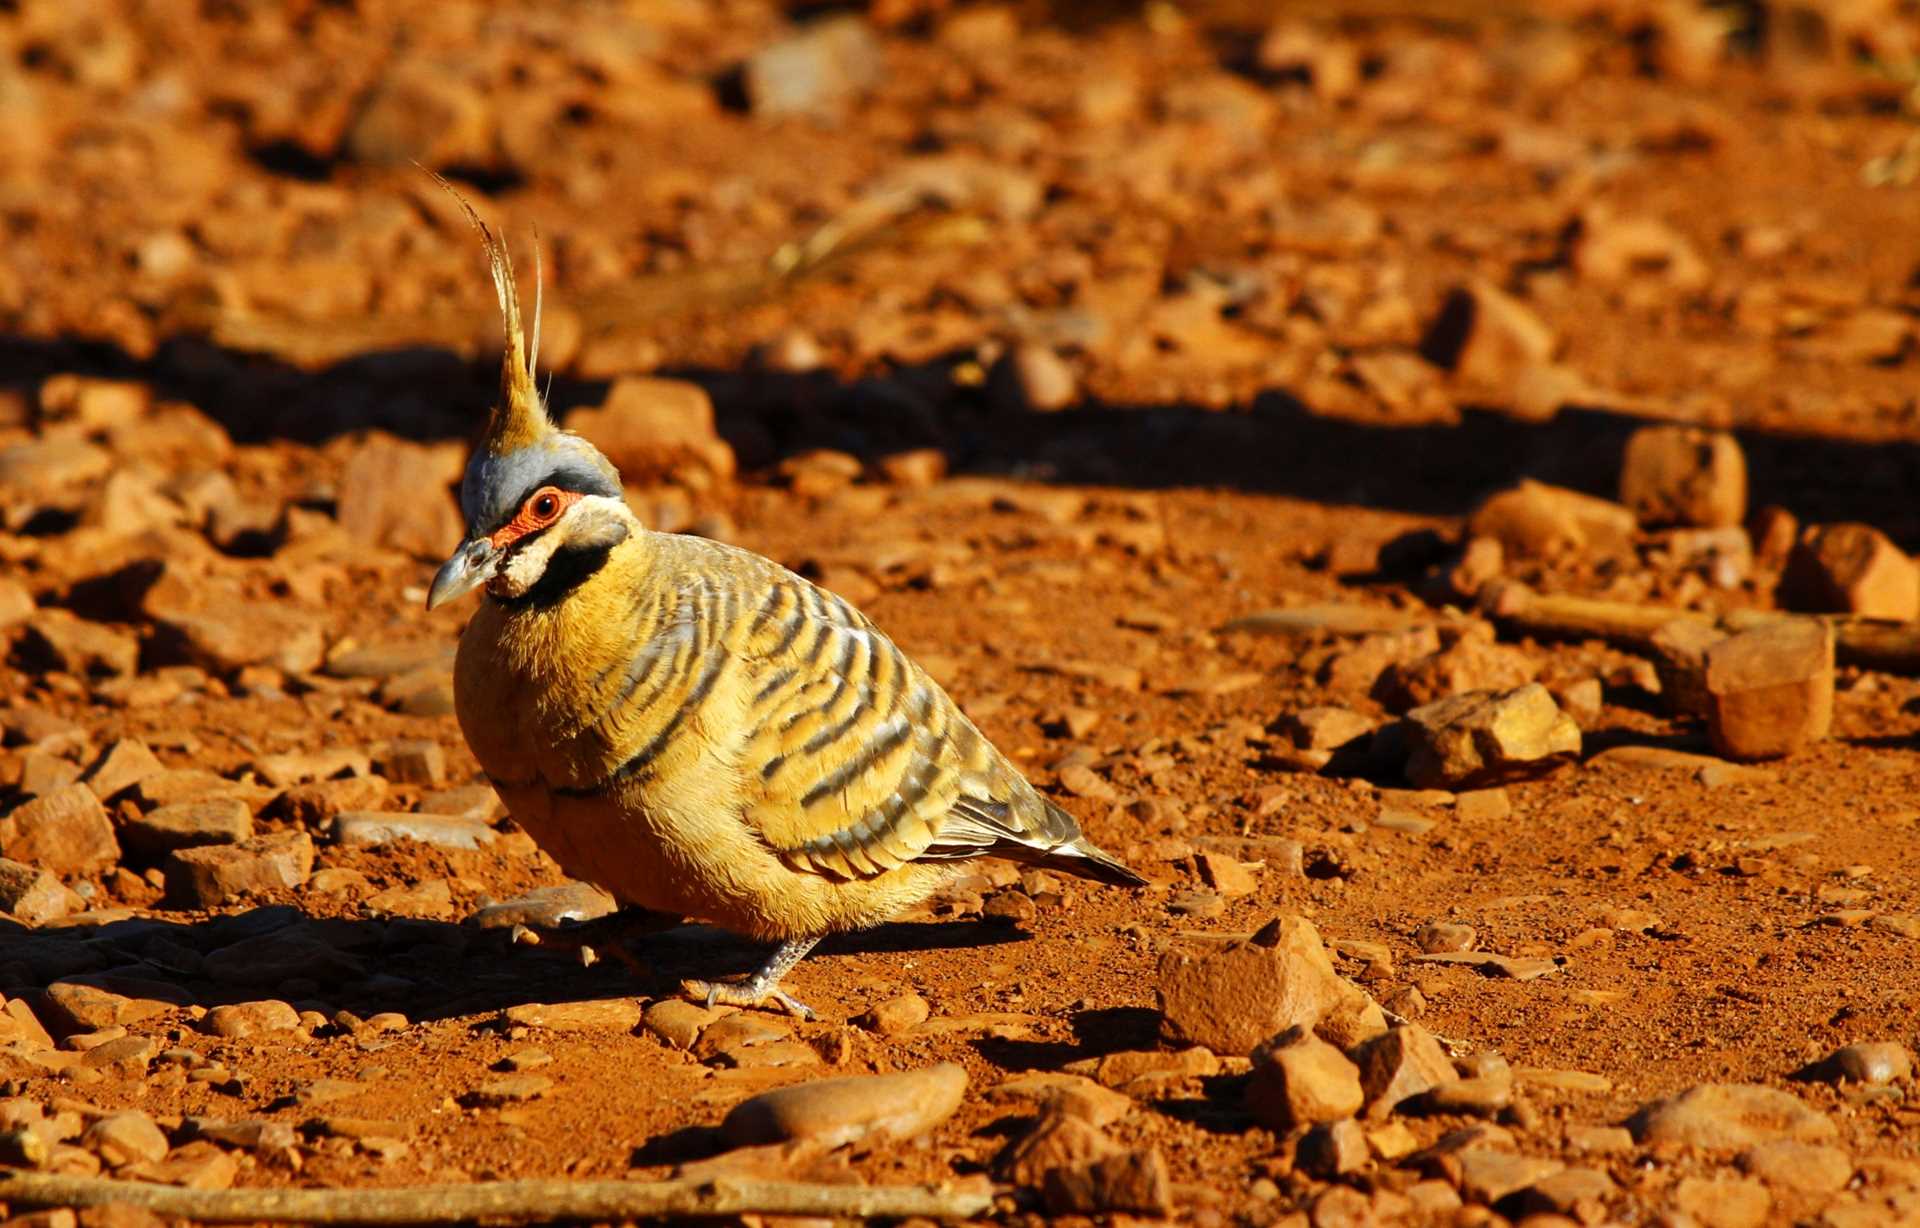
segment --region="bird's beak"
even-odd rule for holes
[[[473,590],[491,578],[500,553],[487,538],[473,538],[464,542],[436,573],[427,598],[426,609],[432,610]]]

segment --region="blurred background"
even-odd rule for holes
[[[206,424],[235,440],[323,446],[371,428],[422,441],[464,441],[490,393],[497,329],[476,243],[453,200],[414,165],[444,173],[545,272],[545,366],[558,413],[607,405],[619,381],[663,374],[699,388],[634,383],[618,399],[631,480],[672,488],[660,517],[684,525],[716,487],[825,446],[862,461],[931,446],[952,466],[1128,485],[1215,484],[1453,513],[1517,471],[1611,494],[1621,436],[1643,417],[1753,431],[1756,482],[1792,481],[1810,513],[1872,518],[1912,539],[1910,452],[1916,416],[1914,179],[1920,174],[1919,16],[1910,0],[1732,3],[1685,0],[1335,0],[1048,4],[880,0],[864,5],[675,0],[550,4],[17,0],[0,6],[0,433],[24,440],[66,421],[98,443],[117,411],[85,408],[57,375],[135,379],[184,438]],[[338,449],[265,454],[303,467],[323,504]]]

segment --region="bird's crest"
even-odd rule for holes
[[[535,252],[536,292],[530,343],[524,332],[514,272],[506,247],[472,206],[443,176],[427,171],[456,200],[483,241],[502,316],[505,341],[502,363],[500,398],[492,410],[480,448],[499,457],[527,447],[556,432],[535,383],[533,373],[538,357],[543,287],[537,247]]]

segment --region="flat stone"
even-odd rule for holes
[[[377,773],[392,782],[436,786],[441,784],[446,774],[445,753],[438,742],[428,739],[399,739],[382,746],[374,757],[374,766]]]
[[[514,1074],[487,1081],[462,1098],[475,1107],[499,1107],[507,1104],[523,1102],[544,1097],[556,1086],[551,1078],[534,1074]]]
[[[253,895],[303,886],[312,872],[314,854],[312,839],[303,831],[266,834],[238,844],[212,845],[185,848],[172,853],[165,867],[169,892],[188,907],[213,908]]]
[[[262,1000],[250,1002],[212,1007],[203,1021],[203,1026],[211,1034],[231,1039],[272,1032],[299,1030],[300,1020],[298,1012],[286,1002],[275,1000]]]
[[[160,807],[122,824],[120,829],[123,840],[129,850],[148,858],[158,858],[181,849],[211,845],[238,844],[251,839],[255,835],[251,807],[238,798],[209,798]]]
[[[1111,1155],[1080,1167],[1056,1167],[1048,1172],[1043,1182],[1043,1197],[1048,1210],[1057,1215],[1097,1215],[1130,1214],[1160,1219],[1168,1217],[1173,1211],[1173,1188],[1164,1157],[1156,1146]]]
[[[144,743],[136,739],[120,739],[111,744],[87,770],[81,778],[103,803],[150,775],[165,770],[164,766]]]
[[[119,860],[121,850],[110,821],[97,796],[84,784],[63,786],[14,808],[0,822],[0,846],[11,860],[32,865],[62,876],[92,872]]]
[[[348,748],[331,748],[312,752],[294,752],[259,757],[251,766],[256,775],[270,785],[283,789],[294,785],[348,775],[365,776],[372,768],[367,752]]]
[[[1628,1124],[1641,1144],[1672,1143],[1708,1150],[1734,1151],[1781,1139],[1802,1142],[1825,1142],[1835,1137],[1838,1130],[1828,1117],[1785,1092],[1757,1085],[1731,1084],[1704,1084],[1643,1107]]]
[[[1823,1144],[1778,1140],[1750,1148],[1740,1154],[1738,1162],[1742,1170],[1773,1188],[1808,1194],[1832,1194],[1844,1189],[1851,1180],[1856,1168],[1851,1157],[1839,1148]]]
[[[1565,1167],[1557,1160],[1513,1154],[1506,1151],[1476,1147],[1457,1152],[1451,1158],[1461,1196],[1468,1202],[1492,1205],[1561,1171]]]
[[[736,1106],[721,1123],[721,1134],[731,1146],[747,1146],[809,1138],[829,1148],[864,1139],[903,1141],[919,1136],[945,1120],[957,1109],[968,1085],[964,1068],[950,1062],[923,1069],[899,1074],[855,1076],[815,1081],[763,1093]]]
[[[81,1137],[82,1145],[97,1153],[105,1164],[115,1168],[143,1161],[158,1161],[165,1157],[169,1149],[166,1137],[148,1113],[130,1109],[107,1114],[94,1121]]]
[[[1559,970],[1559,965],[1549,958],[1528,956],[1510,957],[1489,952],[1473,951],[1448,952],[1444,951],[1412,956],[1410,963],[1448,964],[1471,967],[1486,974],[1524,981],[1536,979]]]
[[[508,1008],[502,1015],[506,1023],[561,1032],[575,1032],[611,1030],[630,1033],[642,1023],[642,1009],[629,998],[544,1004],[523,1004]]]
[[[140,649],[138,639],[127,632],[78,617],[63,608],[38,608],[23,623],[16,653],[20,664],[30,672],[61,671],[81,678],[122,677],[132,675],[137,669]]]
[[[459,817],[429,814],[350,811],[341,813],[334,819],[332,831],[336,842],[343,845],[382,845],[401,840],[410,840],[443,848],[474,849],[494,843],[499,834],[486,824]]]
[[[1673,1188],[1671,1199],[1673,1208],[1705,1228],[1757,1228],[1766,1222],[1772,1207],[1772,1197],[1764,1185],[1754,1180],[1735,1177],[1693,1177],[1682,1178]]]
[[[582,922],[610,915],[618,908],[612,897],[592,884],[571,881],[533,889],[524,895],[482,907],[469,918],[470,922],[482,928],[500,928],[522,925],[537,927],[551,927],[571,922]]]

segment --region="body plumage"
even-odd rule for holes
[[[469,744],[514,817],[569,874],[604,887],[622,902],[689,917],[783,944],[772,962],[744,986],[690,984],[708,1000],[797,1003],[776,989],[780,975],[824,934],[875,925],[931,894],[963,859],[1001,855],[1124,886],[1142,880],[1085,839],[1073,817],[1041,796],[976,728],[944,691],[852,605],[757,554],[707,540],[647,531],[624,504],[613,468],[585,441],[551,426],[533,391],[506,255],[487,235],[509,337],[502,398],[461,489],[470,537],[436,577],[430,605],[484,585],[487,594],[461,637],[455,677],[456,711]]]

